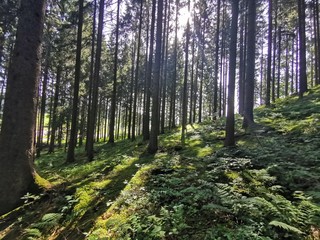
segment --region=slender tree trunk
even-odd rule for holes
[[[256,0],[248,0],[248,40],[247,44],[248,44],[247,54],[246,61],[247,61],[246,68],[246,78],[245,91],[244,114],[244,118],[243,125],[245,129],[250,125],[254,123],[253,113],[254,101],[255,74],[255,49],[256,27]]]
[[[160,80],[161,58],[162,36],[162,28],[163,6],[163,2],[158,0],[157,18],[156,41],[155,65],[154,70],[154,76],[152,84],[152,110],[151,127],[149,143],[148,148],[148,153],[153,154],[157,151],[158,147],[159,120],[159,84]]]
[[[237,36],[238,26],[239,4],[239,0],[232,0],[232,17],[230,42],[229,67],[229,75],[228,98],[228,105],[226,125],[226,137],[224,145],[227,146],[235,146],[234,129],[235,122],[234,117],[234,105],[235,85],[236,71],[237,49]]]
[[[66,161],[69,162],[74,162],[75,160],[75,153],[74,153],[76,145],[77,139],[78,128],[79,96],[79,91],[81,72],[81,59],[82,41],[82,37],[83,15],[83,8],[84,0],[79,0],[79,16],[78,20],[77,41],[76,59],[75,68],[74,90],[73,94],[72,113],[71,128],[68,152]]]
[[[264,44],[263,42],[261,48],[260,65],[260,97],[259,95],[260,101],[261,106],[263,103],[263,93],[262,95],[263,90],[263,86],[264,70]]]
[[[317,43],[316,46],[317,46],[316,55],[318,60],[318,64],[320,63],[320,31],[319,14],[319,1],[317,0],[315,2],[315,15],[316,27],[317,31],[316,38]],[[316,80],[316,84],[320,84],[320,66],[318,65],[317,66],[318,72],[317,74],[318,78]]]
[[[152,68],[153,62],[154,42],[155,20],[156,4],[156,0],[152,0],[152,4],[151,23],[151,28],[149,50],[149,55],[148,66],[146,76],[146,87],[145,91],[146,97],[146,102],[144,111],[143,122],[143,140],[145,141],[149,139],[150,137],[149,125],[150,123],[150,105],[151,85]]]
[[[200,42],[202,46],[201,47],[201,72],[200,77],[199,96],[199,100],[198,119],[198,123],[200,123],[202,122],[203,108],[203,92],[204,74],[204,63],[205,59],[204,44],[204,34],[206,29],[206,25],[204,19],[200,19],[200,25],[202,29]]]
[[[131,139],[132,118],[132,114],[133,110],[132,111],[133,105],[133,98],[134,82],[134,78],[135,60],[136,50],[136,46],[137,45],[133,44],[132,60],[131,73],[131,79],[130,90],[129,105],[129,109],[128,132],[128,139]]]
[[[94,70],[95,62],[94,64],[95,54],[95,46],[96,28],[96,24],[97,2],[98,1],[94,0],[93,19],[92,30],[91,43],[91,47],[90,66],[89,84],[88,89],[88,116],[87,123],[86,140],[86,144],[85,148],[87,152],[88,144],[89,135],[90,131],[87,130],[90,128],[90,115],[92,103],[93,81],[94,82],[93,77],[94,79]]]
[[[275,88],[276,70],[276,49],[277,49],[276,45],[277,39],[276,35],[278,27],[278,0],[275,0],[275,8],[274,6],[275,12],[274,21],[275,21],[274,25],[274,29],[273,46],[273,53],[272,70],[272,83],[271,96],[272,102],[275,102],[275,95],[276,97]]]
[[[197,103],[198,87],[199,68],[199,56],[197,56],[196,65],[195,81],[194,86],[194,97],[193,102],[194,100],[193,109],[193,121],[191,122],[195,123],[196,121],[196,117]]]
[[[195,39],[194,36],[192,40],[191,55],[192,53],[191,61],[191,65],[190,82],[190,97],[189,114],[189,124],[192,124],[193,122],[193,106],[194,88],[194,62],[195,56],[194,58],[195,52]]]
[[[277,89],[276,98],[280,98],[280,87],[281,71],[281,52],[282,48],[281,50],[282,34],[281,36],[282,29],[280,26],[278,29],[278,62],[277,69],[278,67],[277,72]]]
[[[217,18],[216,28],[215,43],[215,56],[214,75],[214,102],[213,100],[214,108],[213,110],[214,114],[214,118],[216,118],[218,109],[218,80],[219,62],[219,47],[220,29],[220,16],[221,4],[221,0],[217,0],[217,10],[216,14]]]
[[[40,75],[41,53],[41,43],[44,20],[45,1],[37,0],[26,0],[21,2],[14,53],[12,59],[12,63],[9,68],[5,102],[4,107],[2,127],[0,137],[0,160],[1,164],[0,173],[0,216],[14,208],[21,202],[21,197],[28,192],[36,190],[37,186],[35,181],[36,173],[33,165],[35,118],[36,120],[36,110],[37,88]]]
[[[56,79],[54,96],[52,113],[52,117],[50,142],[49,146],[48,153],[53,153],[54,151],[55,145],[55,141],[56,131],[58,126],[57,121],[57,110],[60,92],[60,86],[62,69],[60,63],[59,64],[57,68],[57,74]]]
[[[41,101],[40,117],[39,124],[37,140],[37,145],[36,156],[39,157],[42,150],[43,141],[44,125],[45,113],[46,107],[47,87],[49,75],[49,64],[50,50],[50,46],[48,46],[45,63],[45,66],[43,80],[42,88]],[[1,108],[0,106],[0,110],[1,112]]]
[[[143,6],[143,2],[142,0],[140,4],[139,25],[138,36],[137,51],[137,55],[135,73],[135,89],[134,94],[133,111],[132,130],[132,140],[135,140],[136,132],[136,122],[137,106],[138,88],[139,71],[140,57],[141,38],[142,22],[142,14]]]
[[[96,132],[95,130],[96,134],[96,142],[98,143],[100,140],[100,133],[101,123],[101,119],[102,103],[102,99],[101,95],[99,99],[98,110],[98,114],[97,121]]]
[[[86,109],[86,103],[87,103],[85,99],[83,99],[81,107],[80,119],[79,134],[79,147],[83,145],[83,140],[85,131],[85,127],[86,115],[85,117]]]
[[[177,72],[177,63],[178,59],[177,59],[178,39],[178,18],[179,4],[179,0],[176,0],[175,7],[176,12],[175,15],[175,31],[174,46],[174,50],[173,57],[174,61],[172,83],[172,89],[170,103],[170,122],[169,127],[171,128],[175,128],[176,126],[176,119],[175,121],[176,116],[176,112],[175,108],[176,102],[176,92]]]
[[[88,122],[87,145],[87,155],[88,161],[92,161],[94,156],[94,132],[97,115],[98,95],[98,90],[100,78],[101,53],[102,45],[102,38],[104,15],[105,0],[100,0],[99,11],[99,18],[97,38],[97,44],[95,60],[94,74],[93,78],[92,87],[92,102],[88,118],[89,124]]]
[[[295,57],[295,43],[294,39],[295,39],[293,36],[292,42],[291,57],[291,87],[290,91],[292,95],[294,92],[294,77],[295,63],[294,65]]]
[[[54,100],[53,94],[50,98],[49,109],[49,119],[48,126],[47,137],[46,142],[47,146],[49,146],[51,134],[52,123],[53,107],[53,98]],[[53,82],[52,80],[52,85],[54,86]]]
[[[313,16],[312,17],[313,25],[314,33],[313,31],[314,44],[314,48],[315,70],[315,84],[317,84],[319,80],[319,69],[318,71],[319,65],[319,60],[318,47],[319,49],[318,41],[317,36],[318,38],[318,31],[319,31],[317,23],[318,19],[317,18],[317,6],[316,8],[317,3],[318,2],[314,1],[312,11]]]
[[[305,0],[298,0],[298,5],[299,33],[299,82],[299,96],[303,98],[303,94],[307,91],[307,84],[306,63],[306,43],[305,22]]]
[[[272,78],[271,73],[272,52],[272,1],[274,0],[269,0],[269,4],[268,23],[268,47],[267,66],[267,71],[266,90],[266,106],[270,106],[270,98],[271,88],[270,90]]]
[[[104,111],[105,109],[105,114],[104,129],[104,140],[102,141],[106,142],[107,138],[107,128],[108,124],[107,126],[108,120],[108,100],[109,100],[107,97],[105,106]]]
[[[286,46],[285,63],[285,67],[286,65],[285,70],[285,94],[286,98],[288,96],[289,88],[289,38],[287,35],[286,40],[287,46]]]
[[[198,119],[198,123],[201,123],[202,121],[202,114],[203,108],[202,110],[203,102],[203,90],[204,74],[204,57],[202,54],[201,63],[201,74],[200,79],[199,96],[199,110]]]
[[[246,70],[245,72],[246,64],[246,60],[247,44],[246,46],[247,38],[247,33],[246,35],[247,29],[247,18],[248,18],[246,13],[247,9],[247,1],[243,1],[241,5],[242,11],[240,22],[240,50],[239,59],[240,57],[239,64],[239,112],[242,116],[244,113],[244,106],[245,90],[245,86]]]
[[[182,108],[182,123],[181,142],[183,146],[185,143],[186,128],[187,122],[187,113],[188,95],[188,91],[187,87],[188,81],[188,77],[189,51],[190,31],[190,22],[189,18],[187,21],[186,36],[185,55],[184,75],[183,88]],[[190,11],[190,0],[188,2],[188,11]]]
[[[109,129],[109,143],[114,143],[114,137],[115,121],[116,107],[117,87],[117,81],[118,61],[118,56],[119,36],[119,25],[120,5],[120,0],[118,0],[117,5],[117,14],[116,33],[115,48],[113,76],[113,86],[111,102],[110,120]]]
[[[163,60],[164,64],[162,74],[163,72],[162,78],[163,82],[162,87],[162,95],[161,114],[161,122],[160,133],[164,135],[164,131],[166,119],[166,105],[167,85],[167,80],[168,60],[168,51],[169,45],[168,47],[169,33],[170,11],[171,3],[170,5],[170,0],[169,0],[167,0],[165,6],[166,15],[165,19],[165,23],[164,32],[165,36],[163,54]],[[168,2],[168,1],[169,1],[169,5]]]

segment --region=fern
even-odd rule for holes
[[[34,227],[39,229],[50,228],[58,225],[59,222],[62,217],[62,214],[60,213],[48,213],[43,216],[40,222],[33,224]]]
[[[289,232],[290,232],[298,234],[302,234],[304,233],[297,228],[293,226],[286,224],[286,223],[275,220],[274,220],[270,222],[269,225],[280,228]]]
[[[221,212],[230,213],[232,212],[230,208],[217,204],[211,203],[205,205],[201,208],[204,210],[209,211],[217,211]]]
[[[41,237],[41,233],[39,229],[35,228],[27,228],[23,231],[25,232],[24,236],[25,234],[26,239],[31,240],[35,240],[40,238]]]

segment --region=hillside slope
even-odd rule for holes
[[[223,148],[224,120],[198,125],[188,126],[186,147],[182,148],[179,143],[180,131],[176,130],[161,136],[161,148],[156,155],[145,154],[146,145],[139,140],[135,142],[125,140],[112,145],[98,143],[98,156],[94,162],[86,163],[82,148],[77,151],[78,164],[64,165],[65,154],[61,152],[51,155],[45,155],[37,160],[37,167],[40,174],[52,183],[52,189],[40,195],[25,195],[26,205],[5,216],[0,217],[0,238],[7,239],[182,239],[319,239],[320,215],[320,135],[320,87],[312,90],[301,100],[296,97],[292,97],[279,101],[270,108],[261,107],[255,110],[257,126],[250,134],[245,134],[241,128],[241,119],[237,119],[238,138],[236,148]]]

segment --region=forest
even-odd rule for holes
[[[0,0],[0,239],[9,240],[23,239],[32,240],[64,239],[183,240],[269,240],[274,239],[303,240],[320,240],[320,50],[320,33],[319,0]]]

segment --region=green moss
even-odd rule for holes
[[[40,188],[49,189],[53,186],[52,185],[49,181],[44,178],[42,178],[39,174],[35,173],[34,178],[35,176],[35,182]]]

